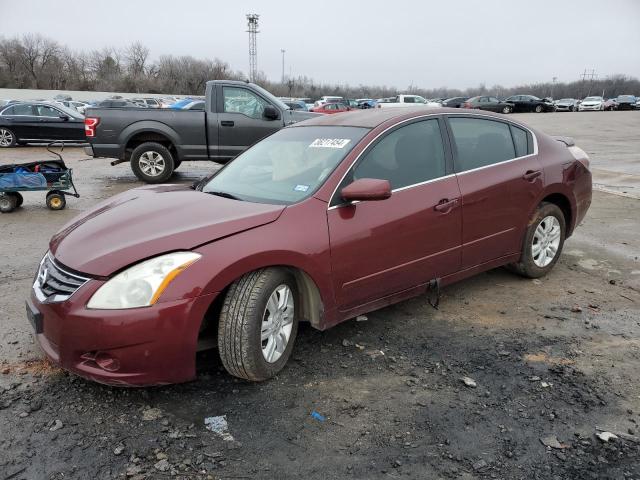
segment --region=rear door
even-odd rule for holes
[[[510,123],[488,117],[448,115],[448,123],[453,146],[455,169],[462,196],[462,269],[470,268],[520,251],[523,236],[533,204],[543,190],[543,171],[538,159],[534,138],[531,132]]]
[[[441,133],[442,120],[434,118],[427,120],[420,120],[394,128],[369,147],[347,174],[334,195],[327,213],[329,227],[334,288],[340,310],[345,311],[457,271],[460,266],[461,224],[460,194],[455,176],[450,173],[449,151]],[[393,190],[391,197],[382,201],[345,204],[340,197],[340,190],[353,181],[362,178],[389,179]]]
[[[219,155],[231,158],[235,157],[249,146],[283,127],[283,118],[272,120],[264,117],[264,108],[272,104],[251,89],[240,86],[228,86],[224,85],[217,87],[220,89],[217,100],[218,122]],[[278,107],[271,105],[279,111]]]

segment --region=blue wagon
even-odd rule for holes
[[[21,164],[0,165],[0,212],[7,213],[22,205],[23,201],[22,191],[47,191],[46,198],[46,206],[52,210],[63,210],[66,206],[66,195],[70,195],[76,198],[80,197],[73,182],[72,169],[68,168],[60,154],[48,148],[49,152],[57,156],[58,160],[44,160]]]

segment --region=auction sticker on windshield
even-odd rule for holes
[[[350,139],[342,139],[320,138],[316,138],[309,146],[309,148],[336,148],[341,149],[345,147],[350,141]]]

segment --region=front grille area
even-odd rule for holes
[[[74,274],[65,270],[58,265],[48,252],[41,262],[33,287],[36,294],[41,301],[58,302],[66,300],[79,288],[90,279]]]

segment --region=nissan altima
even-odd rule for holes
[[[160,185],[137,188],[108,199],[71,221],[53,236],[37,270],[26,310],[41,348],[53,362],[83,377],[113,385],[149,385],[187,381],[195,377],[196,351],[214,344],[229,374],[256,382],[270,378],[282,369],[291,355],[300,321],[321,331],[361,314],[425,293],[435,295],[442,287],[488,269],[504,266],[531,279],[548,274],[559,259],[564,243],[584,217],[591,202],[592,183],[588,157],[571,139],[552,137],[502,115],[474,110],[409,108],[357,111],[319,117],[283,129],[254,145],[209,178],[194,186]]]

